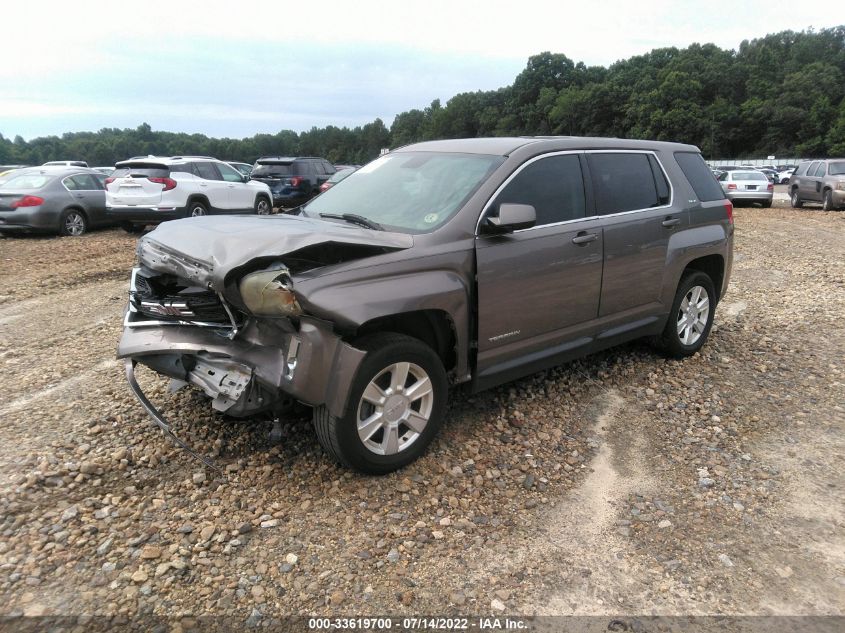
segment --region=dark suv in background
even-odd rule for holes
[[[251,178],[267,184],[272,191],[274,207],[291,208],[299,205],[309,200],[320,192],[320,186],[328,180],[336,171],[335,167],[325,159],[314,157],[262,157],[257,160],[251,174]]]

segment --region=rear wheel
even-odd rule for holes
[[[770,208],[772,205],[772,201],[773,200],[769,199],[761,202],[761,206],[764,208]]]
[[[270,203],[268,199],[264,197],[259,197],[256,201],[255,206],[255,210],[256,214],[261,215],[269,215],[271,211],[271,207]]]
[[[207,207],[201,202],[197,201],[193,201],[189,204],[188,211],[188,215],[191,217],[196,217],[203,216],[207,215]]]
[[[682,278],[679,284],[668,320],[660,340],[661,346],[669,355],[679,358],[693,355],[704,345],[713,323],[716,295],[712,279],[706,274],[699,271],[688,271]]]
[[[87,219],[82,211],[75,209],[67,209],[62,214],[60,220],[60,234],[64,236],[81,236],[87,232],[88,224]]]
[[[394,333],[383,333],[365,337],[354,345],[368,352],[357,373],[348,396],[346,413],[341,417],[332,416],[324,406],[314,409],[314,424],[318,439],[328,454],[343,465],[368,474],[386,474],[409,464],[421,455],[436,434],[444,417],[448,392],[446,373],[441,360],[431,348],[415,338]]]
[[[791,204],[793,208],[803,208],[803,202],[801,199],[797,188],[794,188],[791,193],[790,198]]]

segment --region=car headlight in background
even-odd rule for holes
[[[244,304],[251,313],[257,316],[298,316],[302,311],[293,292],[293,284],[288,268],[282,265],[269,270],[258,271],[245,276],[239,283],[239,291]]]
[[[840,191],[845,191],[845,181],[838,181],[836,184],[836,189]]]

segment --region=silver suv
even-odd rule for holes
[[[147,225],[174,219],[211,214],[254,213],[261,215],[269,214],[272,208],[272,196],[268,185],[251,180],[228,164],[212,158],[183,156],[173,157],[135,158],[115,164],[115,170],[106,180],[106,215],[119,223],[128,231],[135,231]]]
[[[805,202],[821,202],[824,210],[828,211],[845,207],[845,158],[801,162],[788,181],[788,187],[792,207],[801,208]]]
[[[168,433],[171,428],[134,380],[137,362],[173,379],[173,386],[196,385],[210,398],[214,408],[231,416],[281,415],[294,400],[313,406],[316,435],[327,453],[340,463],[367,473],[387,473],[421,456],[444,420],[449,389],[480,391],[638,337],[651,337],[671,356],[695,355],[708,337],[717,305],[730,278],[734,227],[731,205],[694,145],[614,139],[520,137],[433,141],[396,149],[361,168],[301,208],[296,216],[194,218],[165,223],[140,240],[118,357],[124,359],[130,385],[149,414]]]

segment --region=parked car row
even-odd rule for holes
[[[336,172],[335,167],[323,159],[307,157],[271,157],[259,160],[254,167],[246,163],[226,162],[203,156],[176,156],[170,157],[138,156],[111,167],[89,169],[83,161],[54,161],[41,167],[23,169],[14,165],[0,177],[0,189],[8,206],[0,206],[0,234],[28,231],[46,231],[77,236],[102,223],[118,224],[130,232],[138,232],[148,225],[178,218],[211,214],[252,213],[262,215],[272,213],[273,206],[290,207],[309,201]],[[96,175],[85,195],[70,186],[65,178],[80,173]],[[61,168],[83,170],[72,174],[58,173]],[[16,198],[36,191],[22,202]],[[76,200],[66,199],[68,191]]]

